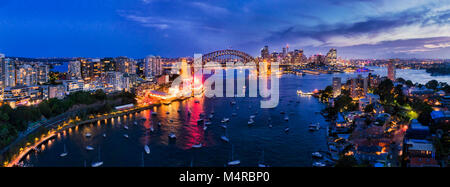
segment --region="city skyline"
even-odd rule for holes
[[[389,2],[382,0],[370,1],[356,0],[341,2],[333,0],[309,2],[305,1],[294,2],[284,1],[248,1],[244,2],[232,1],[178,1],[156,0],[115,1],[107,4],[102,1],[59,2],[51,0],[41,2],[23,1],[7,1],[0,5],[3,28],[0,32],[0,52],[10,56],[33,57],[82,57],[128,56],[135,58],[141,58],[151,54],[166,57],[192,56],[193,53],[206,53],[217,50],[231,48],[244,51],[253,56],[259,56],[261,48],[266,45],[270,45],[270,50],[279,52],[288,44],[290,49],[303,49],[307,56],[320,53],[324,54],[331,48],[337,48],[340,57],[347,58],[450,58],[450,7],[447,0],[431,2],[421,1],[403,1]]]

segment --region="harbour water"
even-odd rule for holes
[[[314,162],[310,153],[327,150],[325,129],[328,124],[318,111],[326,107],[315,98],[310,96],[300,96],[296,94],[296,90],[311,91],[318,89],[322,89],[331,84],[332,79],[335,75],[345,80],[349,77],[357,76],[356,72],[336,74],[306,75],[302,76],[290,75],[283,75],[280,79],[280,99],[279,104],[276,108],[268,109],[260,109],[260,97],[228,98],[193,98],[168,105],[162,105],[140,113],[77,127],[60,134],[57,138],[43,145],[40,152],[31,152],[23,161],[32,166],[89,166],[100,159],[104,162],[104,166],[186,167],[217,166],[224,166],[231,158],[231,149],[233,144],[234,150],[233,158],[241,161],[240,166],[256,167],[262,159],[269,166],[310,166]],[[202,112],[207,117],[213,112],[215,112],[210,124],[205,131],[203,123],[196,122]],[[318,131],[312,132],[308,130],[309,123],[320,123],[322,128]],[[226,130],[221,125],[222,118],[230,118]],[[255,115],[255,124],[249,127],[248,123],[250,115]],[[66,157],[59,157],[65,146],[68,153]],[[150,146],[150,154],[144,154],[144,145]],[[175,133],[177,139],[171,140],[168,136],[171,131]],[[229,143],[225,142],[220,138],[224,135],[228,137]],[[192,148],[192,145],[202,144],[202,148]],[[85,146],[91,146],[95,149],[91,151],[86,150]],[[408,75],[405,79],[414,78],[417,74]],[[85,133],[91,133],[92,137],[86,137]],[[153,110],[158,115],[150,115]],[[289,121],[283,120],[288,115]],[[261,157],[264,149],[264,158]],[[285,132],[287,126],[290,130]],[[130,138],[125,138],[125,133]],[[233,117],[232,113],[238,114]],[[236,104],[232,105],[233,100]]]

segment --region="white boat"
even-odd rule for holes
[[[229,142],[229,138],[224,135],[220,137],[222,138],[221,139],[226,142]]]
[[[135,120],[133,124],[135,125],[139,125],[138,124]]]
[[[228,164],[230,166],[239,165],[240,164],[240,160],[232,160],[234,161],[229,161]]]
[[[123,136],[128,139],[130,137],[126,134],[123,135]]]
[[[232,166],[239,165],[240,164],[240,160],[234,160],[234,147],[232,144],[231,162],[230,160],[227,164],[229,165],[227,166]]]
[[[176,137],[175,133],[171,132],[172,133],[168,133],[170,134],[168,135],[170,139],[175,139]]]
[[[251,115],[250,118],[250,119],[254,119],[255,117],[255,115]]]
[[[94,167],[98,167],[103,165],[103,162],[101,161],[97,162],[92,163],[92,165],[90,166]]]
[[[146,154],[150,154],[150,149],[148,145],[146,145],[145,144],[144,149],[146,153]]]
[[[321,162],[315,162],[311,165],[314,167],[324,167],[327,165],[325,163]]]
[[[126,125],[124,125],[124,129],[128,130],[130,128]]]
[[[284,120],[287,121],[289,120],[288,116],[285,116]]]
[[[212,114],[210,114],[208,118],[211,119],[212,119],[214,115]]]
[[[229,118],[225,118],[220,122],[224,123],[229,122]]]
[[[272,128],[273,127],[272,124],[269,124],[269,128]]]
[[[262,158],[260,162],[258,163],[258,167],[268,167],[268,164],[267,166],[264,160],[264,149],[262,152]]]
[[[154,132],[154,128],[152,127],[150,127],[150,131],[153,132]]]
[[[85,136],[87,137],[91,137],[93,135],[90,133],[86,133]]]
[[[253,119],[251,119],[248,121],[248,125],[253,125],[254,123]]]
[[[106,134],[104,132],[102,136],[105,138],[106,138]]]
[[[205,125],[211,125],[213,123],[211,121],[207,121],[206,123],[205,121]]]
[[[223,127],[221,128],[227,129],[227,126],[225,125],[220,125],[220,127]]]
[[[237,102],[233,101],[229,103],[231,103],[231,105],[235,105],[236,103]]]
[[[237,113],[232,113],[232,116],[237,116]]]
[[[313,154],[312,152],[312,157],[315,158],[321,158],[324,156],[322,154],[318,152],[314,152]]]
[[[290,130],[290,129],[291,128],[287,127],[284,129],[286,133],[287,132]]]
[[[100,147],[99,150],[98,155],[99,153],[98,157],[99,155],[99,161],[95,162],[90,165],[93,167],[98,167],[103,165],[103,162],[101,161],[100,154]]]
[[[207,130],[207,126],[204,126],[203,129],[205,132]]]
[[[320,124],[319,123],[315,124],[312,124],[312,122],[309,126],[309,130],[312,131],[316,131],[320,129]]]
[[[161,122],[157,122],[159,123],[156,125],[161,126]]]
[[[91,146],[86,146],[86,148],[85,149],[89,151],[91,151],[95,149]]]
[[[66,146],[64,143],[64,152],[60,154],[60,157],[64,157],[68,155],[66,148]]]
[[[192,148],[201,148],[202,147],[202,143],[197,144],[193,145],[192,144]]]

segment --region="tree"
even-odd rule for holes
[[[326,101],[333,96],[332,93],[333,95],[333,90],[332,86],[327,86],[321,93],[321,99],[322,101]]]
[[[98,101],[102,101],[106,99],[106,97],[107,97],[105,92],[101,89],[97,89],[99,90],[96,90],[94,94],[93,93],[94,98],[98,100]]]
[[[394,99],[392,92],[393,92],[394,86],[391,80],[389,79],[387,79],[383,81],[379,84],[377,91],[378,96],[379,95],[381,100],[387,103],[392,103]]]
[[[407,80],[405,83],[408,87],[412,87],[414,85],[412,81],[411,80]]]
[[[436,90],[439,84],[438,81],[434,80],[432,80],[427,83],[425,85],[426,88]]]
[[[406,80],[405,82],[405,79],[401,78],[397,78],[396,81],[397,82],[402,83],[400,84],[405,84]]]

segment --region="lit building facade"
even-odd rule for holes
[[[71,61],[70,63],[69,61],[68,70],[68,78],[71,79],[80,79],[82,78],[81,67],[81,62],[79,61]]]
[[[334,98],[338,97],[341,93],[341,78],[339,77],[333,77],[332,85],[333,89],[333,96]]]

